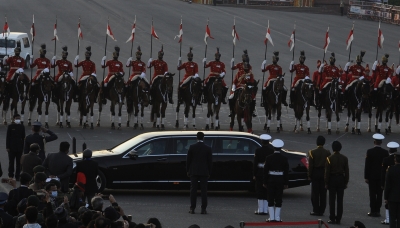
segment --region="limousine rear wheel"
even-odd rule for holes
[[[106,178],[103,172],[99,170],[98,172],[98,176],[96,178],[97,188],[98,186],[99,192],[105,191],[104,190],[106,186]]]

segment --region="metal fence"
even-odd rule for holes
[[[349,18],[356,19],[361,19],[379,21],[379,20],[383,22],[400,25],[400,6],[397,6],[379,3],[360,1],[349,1],[349,5],[347,15]]]

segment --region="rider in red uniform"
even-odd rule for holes
[[[105,103],[105,97],[103,92],[103,88],[104,90],[106,88],[109,81],[114,78],[115,74],[119,73],[119,74],[123,76],[125,74],[123,68],[123,64],[118,60],[120,49],[118,46],[115,46],[113,54],[113,59],[106,62],[106,56],[103,57],[101,63],[102,68],[104,68],[108,67],[109,69],[108,75],[106,77],[102,83],[100,91],[101,97],[102,102]]]
[[[90,60],[91,54],[91,46],[88,46],[87,48],[86,46],[85,59],[86,60],[79,62],[79,55],[77,55],[74,61],[74,66],[78,68],[78,67],[82,67],[83,71],[78,81],[78,82],[80,85],[82,80],[83,81],[87,79],[90,75],[94,76],[97,82],[96,73],[96,66],[94,62]]]
[[[17,70],[21,68],[22,70],[25,66],[25,60],[21,57],[20,56],[21,51],[20,47],[16,47],[14,50],[14,54],[16,55],[10,57],[6,56],[3,59],[3,64],[4,66],[8,65],[9,67],[9,71],[6,80],[9,84],[10,81],[12,81],[14,75]]]
[[[181,65],[181,60],[179,57],[178,63],[177,70],[180,70],[185,69],[185,74],[183,78],[179,84],[178,93],[178,99],[179,103],[182,103],[182,96],[181,98],[182,91],[181,87],[189,81],[192,77],[195,78],[199,77],[198,72],[198,64],[192,61],[193,59],[192,47],[190,47],[190,50],[188,54],[187,53],[188,60],[189,61],[182,64]]]
[[[207,103],[208,90],[208,86],[207,84],[210,78],[216,77],[221,78],[224,89],[223,93],[222,102],[224,104],[226,104],[225,97],[226,99],[226,94],[228,90],[228,88],[223,78],[225,78],[224,77],[226,73],[225,68],[225,64],[222,62],[220,60],[221,55],[219,51],[219,48],[217,48],[217,52],[215,54],[215,61],[210,61],[209,63],[205,64],[205,68],[210,68],[210,73],[206,79],[204,81],[204,86],[206,87],[203,92],[203,103]],[[207,62],[206,61],[206,58],[204,58],[203,63]]]
[[[63,46],[62,49],[63,49],[62,56],[62,60],[57,60],[56,62],[56,56],[53,56],[51,63],[51,68],[55,68],[57,65],[58,69],[58,73],[55,77],[55,82],[59,82],[60,78],[64,73],[64,72],[68,72],[71,78],[73,79],[73,73],[72,64],[71,62],[67,60],[68,55],[67,46]]]
[[[371,95],[372,95],[373,106],[375,106],[376,103],[377,93],[378,88],[382,81],[384,81],[388,78],[391,78],[393,74],[393,70],[388,66],[387,66],[389,55],[390,54],[385,54],[382,58],[382,65],[378,65],[378,61],[375,61],[372,68],[373,72],[374,90],[373,90]]]
[[[139,77],[146,80],[146,65],[141,59],[142,54],[140,46],[138,46],[136,54],[136,60],[132,61],[132,57],[131,57],[127,60],[126,67],[132,67],[132,73],[129,78],[127,82],[127,84],[128,84],[133,81],[133,80]],[[135,78],[135,76],[139,76],[137,77]]]
[[[294,61],[291,62],[290,65],[289,69],[291,73],[296,72],[296,76],[294,78],[293,82],[291,86],[290,98],[290,102],[289,107],[292,108],[292,106],[294,99],[295,96],[294,87],[296,84],[298,80],[302,80],[306,78],[307,76],[309,80],[309,78],[310,74],[308,66],[307,67],[304,63],[306,58],[305,56],[305,52],[301,50],[299,60],[299,64],[294,64]]]
[[[347,92],[349,87],[352,86],[353,82],[356,81],[357,81],[364,76],[365,72],[365,68],[361,65],[362,63],[362,59],[365,54],[365,51],[361,51],[361,54],[356,56],[356,65],[354,65],[350,66],[351,63],[349,62],[346,64],[344,69],[346,77],[345,84],[345,98],[347,98],[348,97]]]
[[[148,68],[154,67],[154,72],[150,82],[150,87],[151,85],[150,92],[151,97],[150,101],[150,104],[152,104],[152,97],[154,97],[154,87],[152,87],[152,84],[157,80],[165,76],[168,72],[168,66],[167,64],[163,59],[164,54],[163,49],[163,45],[158,53],[158,59],[154,60],[151,58],[148,60],[147,67]],[[172,90],[171,93],[168,93],[169,103],[172,104],[174,103],[172,97]]]
[[[319,90],[319,94],[322,94],[322,91],[327,84],[331,82],[333,78],[338,78],[339,80],[339,86],[340,86],[342,90],[340,94],[340,100],[344,101],[343,95],[343,91],[344,89],[342,84],[341,75],[341,70],[337,67],[335,65],[335,61],[336,61],[335,57],[335,53],[331,53],[331,56],[329,60],[330,64],[331,65],[325,66],[325,64],[321,64],[319,71],[320,71],[322,77],[320,79]],[[323,99],[321,100],[320,98],[321,102]]]
[[[51,67],[50,60],[45,57],[46,53],[46,45],[44,44],[41,45],[40,54],[40,58],[38,58],[33,61],[33,56],[31,57],[30,62],[30,68],[34,68],[36,66],[38,68],[35,75],[32,80],[32,84],[34,84],[42,71],[43,71],[46,67],[48,71]]]
[[[264,84],[263,86],[263,90],[267,90],[267,94],[270,89],[271,89],[269,83],[270,80],[273,79],[277,78],[278,75],[282,75],[282,69],[277,63],[279,60],[279,52],[275,51],[273,54],[272,61],[274,63],[267,66],[265,66],[267,61],[265,59],[263,62],[261,68],[263,73],[269,71],[269,76],[267,80]],[[284,106],[288,106],[287,102],[286,101],[287,94],[287,90],[285,87],[282,93],[283,98],[282,100],[282,104],[284,104]]]

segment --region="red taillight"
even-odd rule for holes
[[[309,165],[308,163],[308,159],[305,157],[301,159],[301,163],[308,169]]]

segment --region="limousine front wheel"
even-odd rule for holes
[[[98,176],[96,177],[96,181],[99,192],[103,192],[106,186],[106,178],[103,172],[99,170],[98,172]]]

